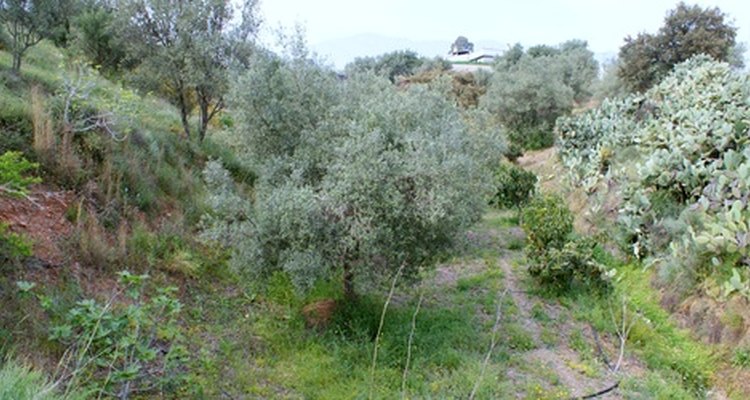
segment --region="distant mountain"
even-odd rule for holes
[[[397,38],[374,34],[363,34],[345,38],[330,40],[310,45],[311,49],[330,62],[338,69],[343,69],[345,65],[352,61],[357,57],[374,56],[397,50],[411,50],[423,56],[430,57],[441,56],[445,58],[455,37],[451,37],[441,40],[418,41],[402,38]],[[475,51],[499,53],[507,49],[509,44],[490,40],[474,40]]]

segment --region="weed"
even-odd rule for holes
[[[574,350],[580,355],[584,357],[591,355],[593,350],[588,342],[585,338],[582,331],[580,329],[576,329],[569,335],[569,343],[570,347]]]
[[[552,321],[552,320],[546,312],[543,306],[540,302],[535,302],[531,309],[531,316],[538,321],[545,325]]]
[[[521,351],[529,351],[535,349],[536,345],[530,334],[519,325],[514,323],[504,325],[504,332],[506,336],[506,345],[511,349]]]
[[[55,384],[51,382],[39,371],[12,359],[7,359],[0,362],[0,399],[7,400],[75,400],[89,398],[82,393],[77,391],[70,391],[64,394],[57,390]]]
[[[736,366],[744,368],[750,367],[750,350],[746,347],[742,347],[734,350],[732,359],[732,363]]]
[[[624,379],[619,387],[624,393],[626,398],[633,398],[638,399],[642,398],[672,400],[678,400],[694,398],[696,397],[678,383],[680,379],[676,379],[668,374],[664,376],[660,373],[656,371],[648,371],[644,377],[629,377]]]
[[[16,263],[22,259],[31,255],[32,244],[28,239],[21,235],[10,231],[7,223],[0,222],[0,260]]]
[[[707,346],[693,340],[687,332],[676,328],[670,320],[668,313],[660,307],[656,293],[651,289],[650,280],[653,272],[645,270],[638,266],[624,266],[618,273],[618,279],[615,290],[615,296],[627,296],[629,308],[637,311],[638,317],[633,324],[629,337],[628,346],[639,354],[650,368],[663,374],[678,376],[685,390],[697,395],[704,393],[716,369],[716,360]],[[566,301],[579,319],[590,322],[597,330],[616,334],[609,312],[611,305],[604,299],[598,296],[581,294],[577,298]],[[571,346],[576,347],[575,337],[571,337]]]
[[[526,243],[524,238],[511,237],[508,241],[506,245],[507,249],[517,251],[515,250],[519,250],[523,249]]]
[[[540,334],[540,341],[548,347],[555,347],[559,342],[559,333],[554,328],[548,327],[544,327]]]
[[[126,398],[133,393],[144,393],[156,390],[169,391],[181,380],[180,366],[187,355],[179,342],[181,333],[176,318],[182,306],[173,296],[176,288],[158,288],[149,300],[144,299],[144,288],[148,275],[134,275],[126,271],[119,273],[121,288],[104,304],[91,300],[82,300],[64,314],[64,322],[51,328],[50,338],[69,347],[61,362],[64,368],[64,377],[68,384],[88,386],[100,395],[106,394]],[[126,307],[115,303],[121,295],[126,295],[131,303]]]

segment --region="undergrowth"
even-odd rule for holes
[[[661,394],[670,393],[666,398],[686,398],[682,396],[700,399],[711,386],[717,369],[716,355],[714,350],[692,338],[689,331],[677,328],[667,312],[659,305],[657,292],[651,288],[652,271],[644,270],[640,265],[624,265],[617,268],[618,278],[614,280],[614,293],[606,297],[594,294],[577,293],[560,299],[573,312],[576,319],[587,322],[597,330],[615,337],[617,333],[612,318],[612,312],[619,319],[618,310],[621,306],[616,299],[625,299],[628,309],[636,313],[635,322],[626,343],[626,350],[631,351],[644,361],[651,371],[647,380],[639,382],[625,380],[627,384],[635,388],[650,388]],[[657,376],[668,382],[679,382],[679,385],[670,384],[665,387],[659,387]]]

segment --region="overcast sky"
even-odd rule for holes
[[[556,44],[569,39],[577,38],[587,40],[591,49],[596,52],[616,52],[627,35],[655,31],[659,28],[667,11],[675,7],[678,1],[666,0],[471,0],[446,1],[424,0],[376,0],[364,1],[342,0],[261,0],[260,6],[266,27],[289,26],[300,23],[305,27],[309,44],[313,49],[318,45],[361,34],[371,34],[421,41],[443,40],[449,44],[459,35],[464,35],[472,41],[494,41],[502,43],[520,42],[526,46],[537,44]],[[738,30],[738,42],[750,42],[750,0],[725,0],[703,1],[699,0],[686,3],[718,7],[730,16]]]

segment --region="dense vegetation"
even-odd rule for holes
[[[554,141],[552,131],[556,118],[570,113],[576,103],[585,102],[591,95],[591,85],[597,75],[598,65],[585,41],[573,40],[554,47],[541,45],[532,47],[525,52],[519,44],[507,52],[497,61],[494,72],[488,86],[487,95],[482,98],[482,106],[494,115],[508,130],[508,136],[511,144],[521,149],[537,149],[550,147]]]
[[[656,34],[640,33],[635,37],[628,36],[619,52],[620,63],[618,69],[618,75],[631,90],[643,92],[661,81],[677,65],[696,55],[705,54],[718,61],[730,61],[736,66],[742,66],[741,50],[737,55],[736,29],[725,14],[717,7],[703,9],[697,5],[689,5],[681,2],[665,16],[663,25]]]
[[[657,34],[628,39],[603,78],[586,41],[570,40],[557,45],[515,46],[499,57],[491,72],[456,73],[444,59],[426,59],[409,50],[356,59],[341,74],[308,51],[303,33],[282,33],[277,52],[257,41],[261,18],[258,2],[146,0],[0,0],[0,272],[0,399],[157,398],[577,398],[600,390],[604,383],[627,398],[704,398],[709,389],[729,384],[717,371],[746,372],[748,349],[707,346],[675,327],[650,284],[654,274],[643,266],[659,265],[659,276],[685,293],[719,285],[717,299],[750,298],[748,267],[750,152],[750,85],[747,74],[736,70],[736,33],[720,10],[678,5]],[[585,191],[593,214],[614,196],[621,198],[617,223],[603,217],[600,236],[583,233],[565,195]],[[535,172],[521,153],[554,145],[563,169]],[[461,35],[450,46],[453,54],[473,52],[474,44]],[[646,71],[641,50],[659,47],[659,62]],[[749,391],[733,387],[727,393],[741,399]],[[742,327],[742,315],[726,322]],[[569,187],[557,179],[567,172]]]
[[[698,57],[680,65],[658,85],[642,95],[604,103],[600,108],[578,117],[559,121],[560,155],[577,181],[582,181],[592,192],[603,187],[598,183],[604,181],[614,182],[622,197],[620,224],[635,257],[657,255],[673,268],[690,270],[690,274],[704,274],[707,269],[744,267],[746,258],[745,196],[748,116],[748,80],[746,74],[733,71],[729,65]]]
[[[206,237],[221,241],[224,231],[235,232],[225,243],[234,247],[232,264],[261,276],[280,270],[289,273],[298,287],[311,287],[317,279],[341,275],[346,297],[354,298],[354,280],[356,276],[384,277],[401,266],[405,275],[414,275],[423,264],[448,247],[459,233],[478,220],[487,200],[489,169],[502,155],[502,138],[489,136],[495,132],[471,132],[464,123],[460,112],[441,91],[418,85],[400,91],[388,81],[368,75],[353,75],[343,84],[308,60],[299,58],[283,59],[270,56],[269,60],[261,59],[243,76],[233,96],[238,107],[239,129],[233,140],[235,149],[252,154],[260,172],[253,205],[237,204],[226,174],[217,166],[211,164],[205,172],[217,210],[231,212],[215,215]],[[247,222],[240,219],[240,215],[249,215]]]

